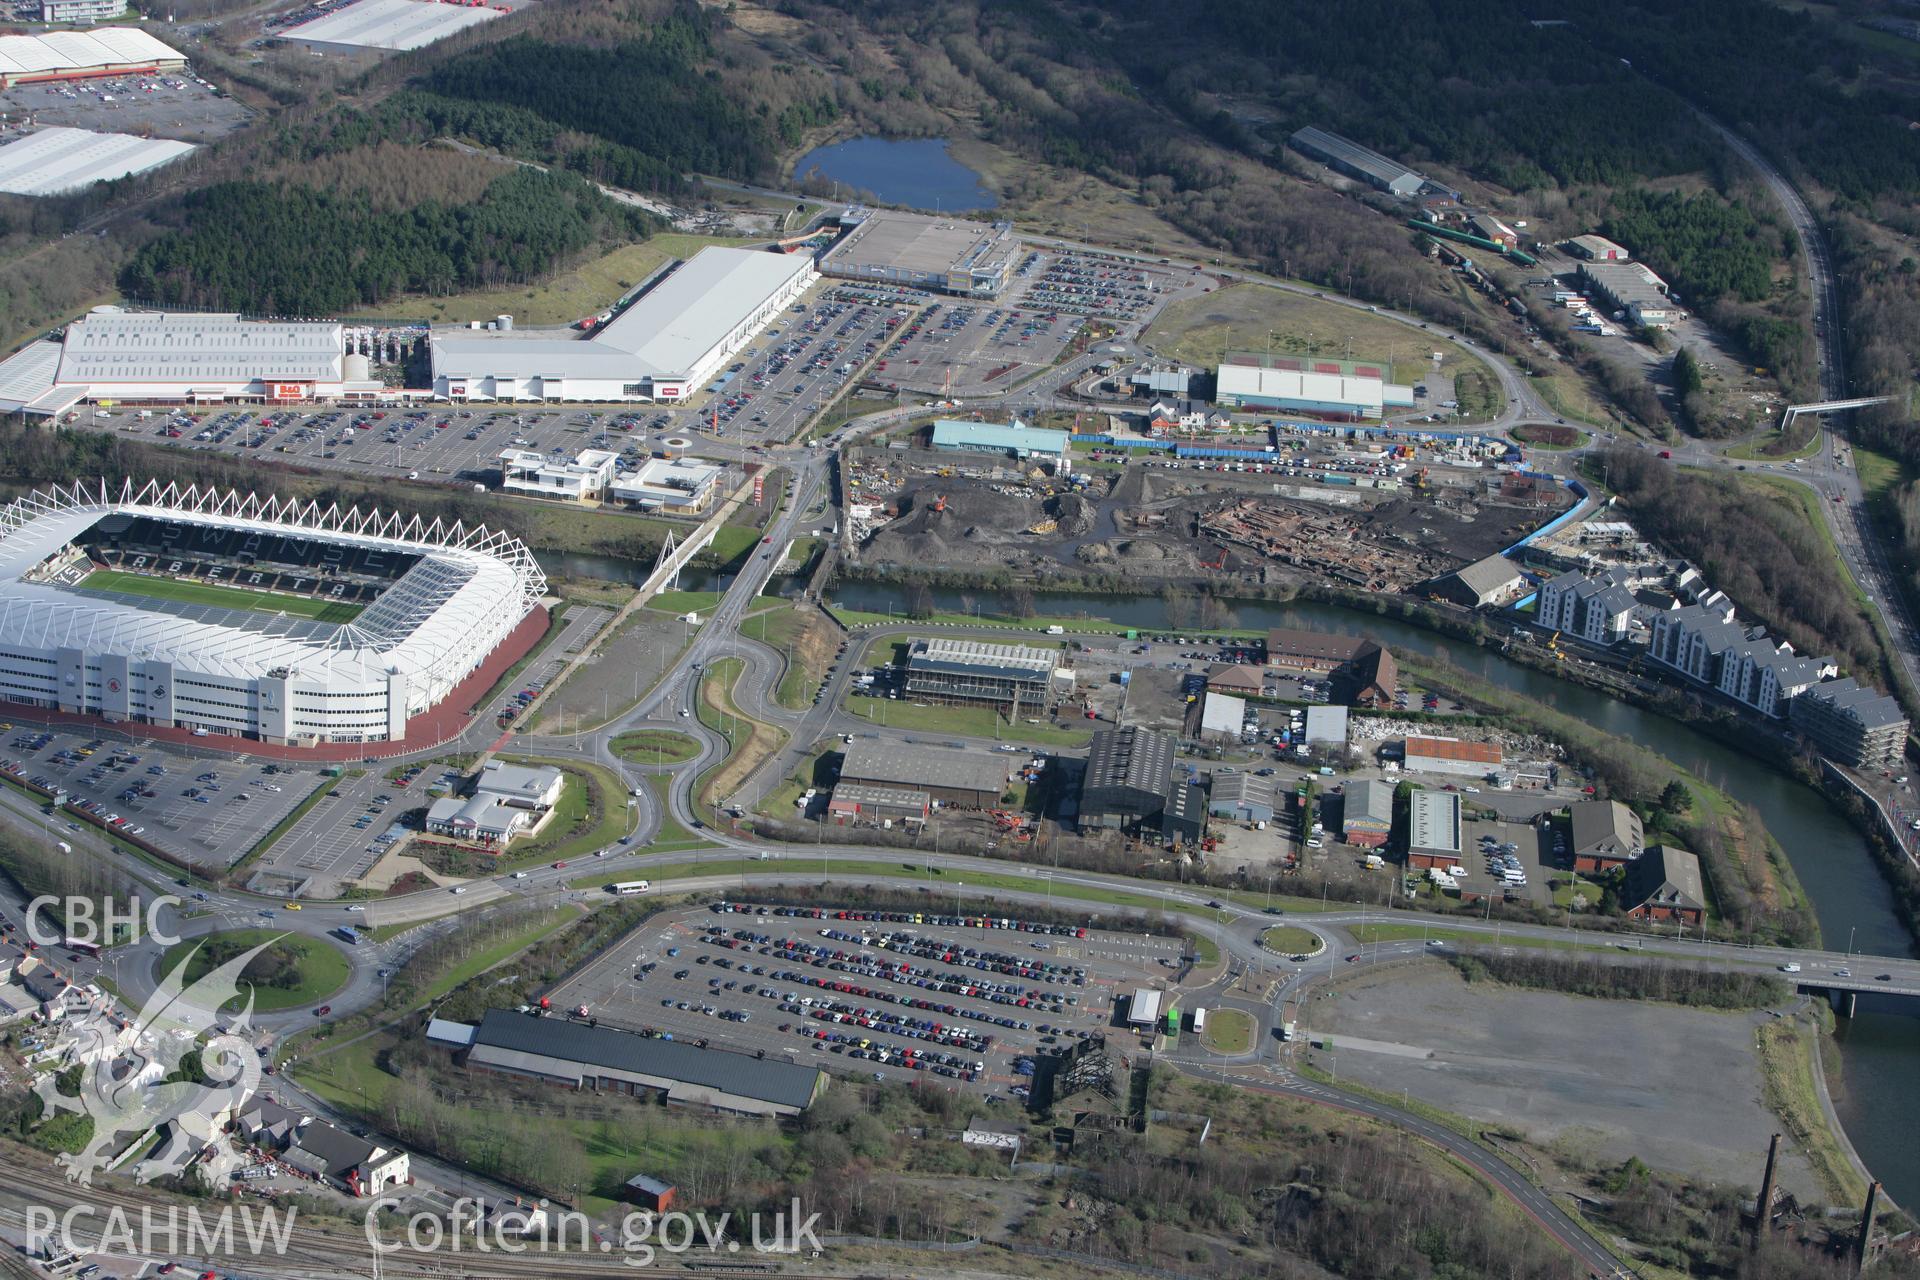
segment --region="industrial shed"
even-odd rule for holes
[[[139,28],[113,27],[86,31],[54,31],[39,35],[0,36],[0,88],[29,83],[115,76],[184,68],[185,56]]]
[[[806,1111],[826,1088],[826,1073],[813,1068],[565,1020],[491,1008],[478,1027],[465,1063],[470,1068],[561,1083],[574,1088],[631,1094],[660,1093],[670,1102],[754,1115],[791,1116]]]
[[[996,804],[1006,785],[1008,773],[1004,757],[965,749],[932,747],[862,739],[846,747],[839,777],[840,790],[851,784],[896,791],[905,790],[924,792],[930,799],[962,807],[985,808]]]
[[[190,143],[56,126],[48,127],[0,147],[0,192],[32,196],[55,195],[83,189],[101,181],[111,181],[149,171],[196,150]]]
[[[1274,790],[1271,778],[1244,771],[1229,773],[1215,772],[1212,777],[1208,808],[1210,815],[1240,822],[1271,822],[1274,817]]]
[[[403,51],[420,48],[475,25],[503,16],[503,10],[489,5],[424,3],[419,0],[359,0],[281,32],[281,39],[311,47],[353,51],[372,49]]]

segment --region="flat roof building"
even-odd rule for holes
[[[916,696],[949,701],[981,701],[1040,710],[1055,705],[1063,693],[1072,690],[1072,671],[1060,666],[1060,653],[1054,649],[941,637],[915,642],[907,664],[906,691]]]
[[[1349,709],[1343,705],[1309,705],[1304,720],[1305,741],[1310,745],[1328,745],[1343,748],[1347,745],[1349,726]]]
[[[1427,184],[1425,177],[1401,164],[1345,138],[1313,126],[1297,130],[1288,140],[1294,149],[1311,158],[1326,164],[1341,174],[1366,182],[1380,190],[1402,197],[1415,195]]]
[[[120,17],[127,10],[123,0],[40,0],[40,18],[42,22],[90,24],[104,20]]]
[[[681,457],[646,459],[637,470],[616,473],[608,488],[607,497],[613,501],[625,503],[637,509],[689,515],[704,511],[713,499],[723,467],[717,464]]]
[[[31,196],[55,195],[81,190],[99,182],[116,180],[152,170],[196,150],[190,143],[56,126],[49,126],[0,147],[0,192]]]
[[[557,1082],[574,1088],[634,1095],[660,1092],[667,1102],[753,1115],[790,1116],[805,1112],[828,1086],[825,1072],[770,1057],[764,1058],[551,1017],[537,1017],[501,1009],[487,1010],[464,1061],[471,1068]]]
[[[937,450],[1005,455],[1020,460],[1032,459],[1051,462],[1064,471],[1070,467],[1069,432],[1031,428],[1017,422],[1005,425],[940,419],[934,423],[931,432],[931,446]]]
[[[583,337],[562,332],[437,330],[430,336],[434,394],[451,400],[620,401],[681,401],[691,396],[736,352],[819,277],[808,256],[707,246],[590,335]]]
[[[962,807],[987,808],[997,803],[1007,783],[1008,769],[1005,757],[990,752],[899,743],[870,739],[859,739],[845,748],[838,784],[857,784],[893,790],[923,790],[931,799]]]
[[[611,482],[619,455],[613,451],[592,449],[582,451],[569,460],[563,455],[553,457],[534,451],[516,448],[503,451],[498,455],[502,472],[501,488],[508,493],[578,502],[595,502],[601,498]]]
[[[1459,863],[1462,851],[1462,819],[1460,796],[1456,793],[1436,790],[1416,789],[1410,795],[1409,865],[1416,867],[1450,866]]]
[[[1010,222],[980,223],[958,218],[855,207],[844,212],[841,222],[851,228],[820,257],[820,271],[831,277],[887,283],[978,298],[995,298],[1011,281],[1021,248]]]
[[[1237,696],[1209,691],[1204,694],[1201,711],[1200,735],[1203,740],[1233,742],[1240,740],[1244,730],[1246,711],[1245,700]]]

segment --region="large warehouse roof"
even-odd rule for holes
[[[341,326],[337,323],[243,320],[236,314],[134,312],[105,307],[96,309],[69,326],[59,376],[62,384],[98,384],[136,382],[205,382],[213,384],[242,380],[340,381],[344,352]]]
[[[1250,399],[1350,406],[1358,410],[1380,413],[1384,402],[1384,383],[1380,380],[1265,368],[1227,363],[1217,369],[1216,393],[1219,398],[1242,397]]]
[[[997,793],[1006,783],[1007,767],[1004,761],[984,752],[903,744],[876,740],[859,740],[846,748],[840,776],[846,780],[919,789],[934,788]]]
[[[789,255],[726,247],[709,247],[702,250],[590,338],[463,334],[434,338],[435,373],[473,377],[524,367],[526,374],[555,378],[675,378],[689,375],[700,360],[797,275],[812,268],[806,254]]]
[[[553,1018],[540,1018],[500,1009],[489,1009],[475,1033],[470,1061],[485,1065],[514,1065],[494,1060],[490,1052],[502,1052],[697,1086],[712,1092],[798,1110],[809,1107],[823,1083],[820,1070],[772,1058],[757,1058],[741,1053],[699,1047],[693,1044]]]
[[[0,509],[0,647],[37,651],[72,645],[90,654],[119,654],[174,662],[190,670],[250,680],[283,668],[297,678],[360,680],[397,670],[424,686],[436,684],[446,655],[463,649],[469,633],[506,610],[523,617],[545,592],[544,576],[519,540],[477,529],[388,515],[152,483],[136,490],[130,481],[116,491],[75,489],[31,494]],[[28,574],[112,512],[147,516],[163,521],[295,536],[386,551],[413,550],[422,558],[353,621],[338,626],[279,614],[129,597],[28,579]]]
[[[34,196],[59,194],[153,169],[194,150],[194,145],[182,142],[56,126],[49,127],[0,147],[0,192]]]
[[[594,341],[629,353],[657,375],[685,374],[762,302],[812,265],[805,254],[786,255],[737,248],[706,247],[603,328]]]
[[[0,413],[24,412],[47,415],[63,412],[84,397],[84,390],[56,388],[55,381],[62,350],[58,341],[42,340],[29,344],[0,364]]]
[[[88,32],[56,31],[40,36],[0,36],[0,77],[122,66],[141,66],[184,62],[184,56],[144,31],[134,28],[104,28]]]
[[[935,637],[924,642],[909,658],[910,668],[957,673],[981,672],[1007,678],[1050,678],[1059,663],[1059,651],[1052,649],[947,637]]]
[[[489,5],[472,6],[438,3],[433,0],[360,0],[280,33],[284,39],[403,51],[423,47],[476,24],[502,16],[501,11]]]

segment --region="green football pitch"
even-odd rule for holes
[[[284,613],[328,623],[346,623],[362,612],[362,605],[332,601],[317,597],[281,594],[103,569],[88,574],[81,586],[133,596],[269,613]]]

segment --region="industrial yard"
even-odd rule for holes
[[[1062,477],[1009,460],[989,462],[920,450],[856,450],[847,459],[850,559],[867,566],[982,567],[983,561],[1036,577],[1115,572],[1131,577],[1194,578],[1207,574],[1254,585],[1319,579],[1370,591],[1401,591],[1514,544],[1571,502],[1569,494],[1549,484],[1466,466],[1423,465],[1405,481],[1371,474],[1333,471],[1338,446],[1323,441],[1296,454],[1303,466],[1170,460],[1139,462]],[[1391,488],[1360,488],[1359,480],[1390,481]],[[1347,476],[1355,484],[1327,484],[1327,474]]]

